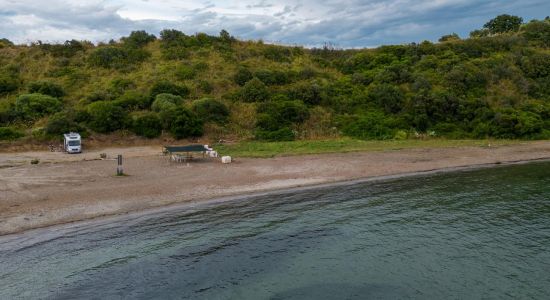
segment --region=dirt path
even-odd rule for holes
[[[207,200],[222,196],[355,179],[359,178],[388,175],[464,166],[550,158],[550,141],[539,141],[510,146],[419,149],[373,152],[280,157],[267,159],[238,159],[235,163],[226,165],[210,160],[194,162],[188,165],[171,163],[160,153],[161,147],[132,147],[90,151],[80,155],[70,155],[48,152],[0,153],[0,235],[33,228],[144,209],[182,202]],[[129,176],[121,177],[113,176],[116,170],[116,161],[112,159],[99,160],[99,153],[106,153],[110,159],[120,153],[125,156],[124,167]],[[40,158],[41,164],[29,165],[31,158]]]

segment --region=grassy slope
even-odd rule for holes
[[[516,144],[522,142],[517,140],[453,140],[439,139],[417,140],[397,140],[375,141],[367,141],[348,138],[339,138],[335,139],[297,141],[283,142],[265,142],[251,141],[228,145],[221,145],[216,147],[220,154],[238,157],[246,157],[261,158],[279,156],[333,153],[357,152],[362,151],[382,151],[406,149],[431,148],[464,147],[477,147],[498,146]]]

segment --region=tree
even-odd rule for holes
[[[522,33],[525,38],[529,41],[534,43],[539,44],[545,47],[550,47],[550,22],[546,21],[539,21],[535,20],[528,23],[522,27]]]
[[[439,42],[443,42],[454,41],[460,40],[460,38],[458,34],[454,33],[451,34],[442,36],[439,40]]]
[[[483,27],[489,30],[490,34],[496,34],[508,32],[517,32],[524,20],[520,17],[506,14],[502,14],[504,15],[500,15],[486,23]]]

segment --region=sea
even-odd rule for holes
[[[0,237],[0,299],[550,299],[550,162],[537,162],[361,181],[243,196],[209,203],[176,206],[158,211],[121,216],[46,228]]]

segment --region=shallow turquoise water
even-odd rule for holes
[[[91,222],[54,229],[37,230],[20,235],[0,238],[0,299],[26,298],[165,299],[417,299],[526,299],[548,299],[550,292],[550,163],[536,163],[479,170],[420,176],[259,196],[222,203],[182,208],[172,211],[117,219],[109,222]]]

